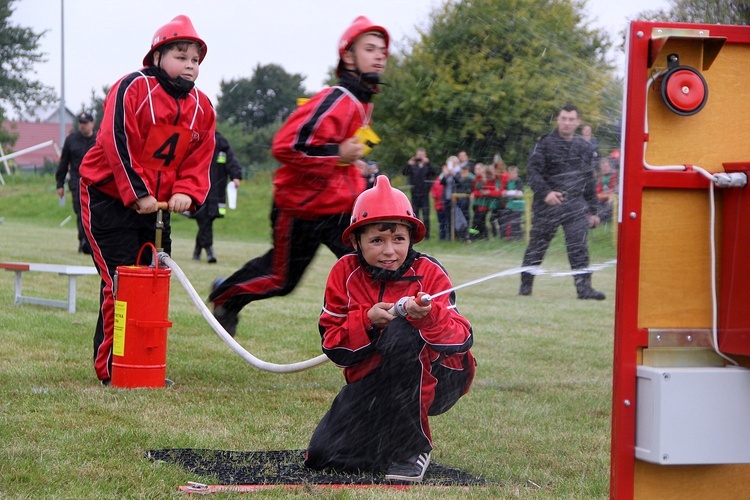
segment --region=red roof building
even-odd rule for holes
[[[10,167],[14,165],[24,170],[31,170],[43,168],[46,160],[56,165],[59,161],[62,148],[60,141],[60,117],[59,108],[48,107],[35,109],[31,116],[42,117],[42,119],[30,120],[6,121],[2,123],[3,129],[18,137],[13,147],[3,146],[1,157],[22,150],[53,140],[53,143],[46,146],[13,158],[7,162]],[[65,137],[70,134],[76,121],[76,116],[66,106],[64,115],[65,125]]]
[[[53,140],[51,144],[8,160],[22,169],[33,169],[44,168],[45,160],[57,164],[62,148],[60,141],[60,123],[39,122],[7,121],[2,124],[4,129],[13,134],[18,136],[16,142],[12,148],[4,148],[3,151],[6,155]],[[66,124],[66,137],[72,130],[72,124]]]

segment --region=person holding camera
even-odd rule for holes
[[[415,216],[422,220],[426,229],[425,239],[429,239],[430,192],[436,173],[426,154],[426,149],[421,147],[416,150],[415,156],[409,159],[403,171],[403,175],[407,177],[411,186],[412,204]]]

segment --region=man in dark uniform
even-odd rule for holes
[[[573,270],[583,270],[573,276],[579,299],[605,300],[605,294],[591,287],[591,273],[583,271],[589,266],[589,255],[587,243],[588,229],[598,225],[600,221],[597,212],[596,179],[592,164],[592,148],[581,136],[574,133],[580,124],[578,109],[569,103],[560,112],[557,118],[557,129],[541,138],[536,144],[529,158],[527,168],[528,182],[534,192],[532,208],[532,225],[529,244],[524,255],[523,267],[541,265],[548,247],[558,228],[562,225],[565,236],[568,259]],[[522,273],[519,295],[531,295],[534,277],[533,273]]]
[[[211,175],[211,187],[205,203],[197,208],[190,216],[197,221],[198,231],[192,260],[200,260],[201,254],[205,248],[208,263],[216,263],[217,260],[213,250],[213,221],[217,218],[223,217],[222,208],[226,200],[226,191],[228,179],[233,183],[235,188],[239,187],[242,176],[242,168],[226,138],[217,131],[215,133],[216,144],[210,169]]]
[[[86,112],[78,114],[78,131],[72,133],[65,139],[59,164],[56,172],[57,194],[62,199],[64,195],[64,185],[66,177],[69,173],[68,182],[69,190],[71,194],[73,208],[77,218],[78,238],[79,243],[78,252],[87,254],[91,253],[88,241],[84,233],[81,218],[81,208],[79,190],[79,167],[87,151],[95,144],[94,121],[93,116]]]

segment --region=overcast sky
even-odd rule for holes
[[[337,63],[337,39],[356,16],[364,15],[387,28],[396,47],[407,37],[415,37],[418,28],[427,26],[431,10],[444,4],[443,0],[172,0],[17,0],[13,5],[15,11],[11,18],[13,23],[39,32],[47,30],[40,47],[47,54],[48,62],[38,65],[36,75],[29,75],[61,92],[61,6],[64,2],[64,36],[65,98],[67,107],[74,112],[90,102],[92,88],[101,94],[104,85],[110,85],[125,74],[138,69],[156,29],[179,14],[188,14],[199,34],[207,43],[208,51],[196,85],[216,102],[222,80],[251,76],[256,65],[279,64],[289,73],[299,73],[306,77],[303,85],[313,92],[321,87],[330,67]],[[592,23],[609,31],[613,38],[639,12],[669,7],[667,0],[587,0],[587,10]],[[624,56],[617,55],[620,65]]]

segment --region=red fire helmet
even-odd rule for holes
[[[198,35],[190,19],[184,15],[178,15],[168,23],[157,29],[151,41],[151,48],[144,58],[143,63],[144,67],[153,65],[153,53],[160,47],[168,43],[180,40],[186,40],[198,43],[202,48],[199,61],[199,65],[203,60],[207,52],[207,47],[204,41]]]
[[[342,69],[342,59],[344,55],[351,47],[354,42],[362,35],[369,32],[378,32],[383,35],[386,47],[386,56],[389,45],[389,35],[387,31],[384,27],[374,24],[365,16],[358,16],[346,30],[342,35],[339,41],[338,50],[340,61],[336,72],[339,76]]]
[[[361,193],[355,201],[350,224],[343,233],[342,239],[345,244],[351,245],[349,237],[356,228],[377,222],[393,222],[408,225],[413,228],[413,244],[417,243],[425,237],[426,229],[422,221],[415,216],[410,201],[404,193],[392,187],[387,176],[381,175],[376,178],[373,187]]]

